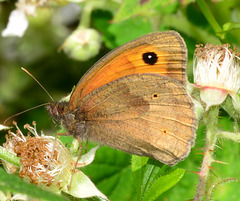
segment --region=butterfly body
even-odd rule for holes
[[[151,157],[164,163],[170,165],[174,165],[179,161],[185,158],[189,153],[191,148],[194,144],[196,127],[196,117],[193,103],[184,86],[186,79],[185,71],[187,55],[185,44],[179,34],[173,31],[149,34],[141,37],[122,46],[111,52],[92,67],[79,82],[72,94],[69,102],[65,102],[53,103],[48,106],[48,109],[55,120],[62,123],[67,129],[69,133],[77,137],[86,138],[100,143],[129,153]]]

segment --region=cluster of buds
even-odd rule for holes
[[[23,134],[16,124],[14,123],[17,128],[16,134],[10,131],[6,137],[7,141],[3,145],[4,148],[15,155],[20,158],[21,168],[20,166],[19,176],[32,183],[40,185],[49,186],[59,186],[59,181],[61,181],[63,175],[71,175],[75,162],[71,159],[71,155],[63,144],[56,137],[56,139],[50,136],[39,136],[36,130],[36,125],[37,124],[33,123],[34,127],[31,127],[28,123],[24,127],[30,131],[26,137]],[[10,173],[14,173],[14,171],[19,171],[14,166],[8,163],[4,162],[5,169]],[[30,133],[35,136],[30,136]]]
[[[194,61],[193,65],[194,79],[194,83],[200,90],[200,97],[203,102],[206,103],[206,110],[208,110],[210,106],[222,104],[229,94],[235,101],[238,93],[239,93],[240,85],[240,75],[239,54],[234,50],[230,49],[230,45],[226,44],[222,45],[218,45],[206,44],[205,46],[201,45],[197,46],[195,53]]]
[[[2,161],[6,171],[11,174],[18,174],[24,181],[35,184],[45,189],[58,193],[64,192],[78,198],[83,198],[96,196],[101,198],[104,200],[108,200],[105,195],[101,193],[84,173],[74,168],[79,167],[83,167],[89,164],[93,161],[97,147],[94,148],[80,158],[77,164],[76,157],[72,157],[71,154],[61,141],[56,138],[50,136],[38,135],[35,122],[33,122],[33,127],[28,124],[23,127],[29,131],[28,135],[24,136],[22,132],[18,127],[16,123],[14,123],[17,129],[16,133],[9,131],[6,137],[6,143],[2,144],[4,149],[9,152],[20,158],[20,168],[6,161]]]
[[[99,32],[94,29],[90,28],[88,29],[89,25],[79,25],[78,28],[69,35],[60,49],[63,49],[66,54],[73,59],[81,61],[85,61],[97,55],[100,49],[102,40]],[[44,0],[19,0],[16,4],[16,9],[11,12],[7,26],[2,32],[1,36],[6,37],[13,36],[22,37],[27,29],[29,24],[28,16],[36,17],[37,13],[37,8],[45,7],[49,7],[53,4],[61,5],[68,2],[64,0],[56,0],[52,1]],[[89,21],[90,14],[85,12],[84,11],[84,7],[80,10],[82,10],[82,15],[87,15],[83,19],[88,19],[85,21]],[[77,1],[79,3],[83,1]],[[89,10],[87,7],[85,10]],[[85,20],[81,20],[82,23]]]

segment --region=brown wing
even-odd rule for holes
[[[169,165],[173,165],[186,157],[189,153],[191,148],[194,144],[196,127],[196,117],[193,104],[191,99],[186,92],[183,86],[173,79],[158,75],[153,75],[145,74],[139,75],[135,74],[121,78],[94,90],[83,98],[80,104],[80,113],[86,122],[87,130],[87,137],[90,139],[126,152],[151,157]]]
[[[183,39],[176,31],[168,31],[166,32],[160,32],[152,33],[136,39],[127,43],[112,51],[96,63],[81,79],[71,97],[70,104],[70,109],[72,110],[77,107],[82,98],[87,94],[97,88],[103,85],[122,77],[133,74],[144,74],[142,73],[158,74],[173,78],[183,84],[186,82],[186,76],[185,72],[187,57],[187,50]],[[143,61],[143,54],[150,52],[156,54],[157,59],[155,64],[149,64]]]

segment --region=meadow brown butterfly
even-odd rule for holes
[[[186,158],[194,144],[197,125],[197,120],[192,100],[185,89],[186,77],[187,48],[181,36],[175,31],[160,32],[153,33],[140,37],[121,46],[110,52],[99,61],[82,77],[71,95],[69,102],[57,102],[49,104],[47,108],[54,119],[61,123],[67,128],[68,132],[76,137],[87,139],[130,153],[153,158],[167,165],[173,165]]]

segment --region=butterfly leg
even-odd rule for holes
[[[77,167],[78,163],[78,162],[80,159],[82,155],[83,149],[83,148],[80,136],[77,137],[79,143],[80,149],[79,155],[74,165],[74,169],[73,167],[71,178],[68,186],[68,190],[70,190],[72,181],[73,175]]]

